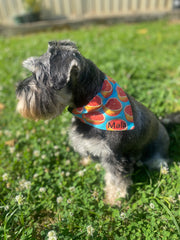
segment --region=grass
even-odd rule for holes
[[[34,122],[22,119],[15,111],[16,106],[15,87],[16,83],[31,74],[22,68],[21,64],[23,60],[31,56],[43,54],[47,48],[47,41],[55,39],[70,39],[77,42],[83,55],[92,60],[106,73],[118,81],[121,86],[138,100],[142,102],[159,117],[171,112],[180,111],[180,64],[179,60],[180,46],[179,34],[180,30],[180,25],[165,21],[159,22],[134,24],[128,25],[124,24],[109,27],[103,26],[93,26],[71,31],[50,32],[7,38],[0,37],[0,239],[4,240],[9,239],[33,240],[46,239],[116,239],[120,240],[137,239],[180,239],[180,211],[179,207],[180,199],[180,127],[173,128],[170,133],[171,141],[170,156],[173,161],[168,171],[160,172],[149,172],[146,168],[142,167],[136,170],[133,176],[134,183],[132,187],[130,198],[122,200],[121,208],[105,205],[103,201],[104,195],[103,191],[104,183],[103,179],[104,171],[97,163],[92,163],[85,167],[80,162],[80,156],[72,150],[69,144],[67,134],[71,119],[70,113],[66,112],[55,120]]]

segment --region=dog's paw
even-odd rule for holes
[[[119,207],[121,206],[121,202],[120,199],[122,198],[126,198],[128,195],[127,191],[124,187],[124,189],[121,189],[113,185],[110,185],[106,186],[104,190],[105,190],[105,197],[104,201],[107,205],[108,204],[112,206],[115,205]]]
[[[118,199],[114,199],[107,197],[103,200],[104,202],[104,203],[108,205],[121,207],[121,201]]]

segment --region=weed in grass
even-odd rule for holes
[[[103,201],[104,196],[103,192],[104,184],[103,179],[104,171],[98,163],[89,162],[82,164],[79,155],[73,151],[69,145],[67,133],[71,120],[71,116],[66,110],[62,116],[50,121],[33,122],[21,119],[15,112],[16,101],[15,96],[15,83],[29,75],[21,66],[21,62],[30,56],[40,55],[46,50],[48,41],[54,39],[70,39],[77,42],[84,56],[92,60],[106,73],[118,81],[121,86],[138,100],[142,102],[159,116],[175,111],[180,110],[180,69],[179,60],[180,44],[179,37],[180,25],[162,21],[163,22],[145,23],[126,25],[118,25],[109,27],[101,26],[94,26],[73,31],[49,32],[9,38],[0,38],[0,138],[0,239],[38,240],[43,239],[120,239],[124,240],[135,239],[150,239],[175,240],[180,238],[180,196],[180,167],[179,162],[180,150],[178,146],[180,142],[180,127],[174,127],[169,134],[171,138],[170,157],[174,160],[168,169],[161,169],[161,172],[150,172],[142,166],[136,170],[133,176],[134,184],[131,190],[131,196],[127,199],[121,199],[121,208],[106,206]]]

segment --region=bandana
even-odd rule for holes
[[[102,130],[113,131],[123,131],[130,130],[134,129],[134,125],[133,116],[131,105],[127,96],[120,86],[110,77],[106,76],[104,81],[102,87],[101,91],[86,105],[82,107],[72,109],[71,113],[76,117],[80,119],[82,122],[94,127]]]

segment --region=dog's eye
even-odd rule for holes
[[[74,57],[78,60],[82,59],[81,58],[78,52],[73,52],[72,56],[73,54],[73,58]]]

